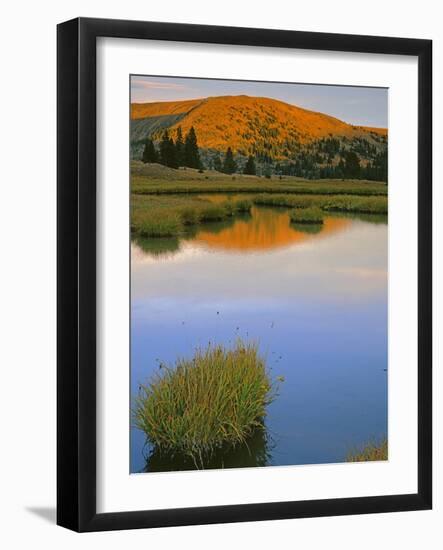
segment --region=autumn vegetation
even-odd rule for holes
[[[242,173],[252,175],[257,174],[267,178],[273,175],[302,177],[308,179],[338,178],[351,179],[387,180],[387,133],[385,129],[353,126],[328,115],[311,111],[268,98],[241,96],[221,96],[189,101],[131,104],[131,146],[133,159],[142,159],[146,162],[159,162],[172,167],[185,166],[219,171],[227,174]],[[186,158],[185,147],[192,137],[195,155],[191,158]]]

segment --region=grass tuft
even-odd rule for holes
[[[182,223],[179,215],[175,212],[164,212],[152,211],[147,214],[137,221],[137,231],[138,235],[145,238],[152,237],[174,237],[181,233],[182,229]]]
[[[359,197],[342,195],[344,196],[335,196],[323,201],[322,209],[328,211],[337,211],[355,213],[380,214],[388,214],[388,208],[387,197],[380,197],[376,196],[368,197]]]
[[[299,224],[322,224],[324,215],[321,209],[317,207],[310,207],[306,208],[298,209],[291,210],[289,214],[291,222]]]
[[[235,202],[231,200],[227,200],[221,205],[224,207],[225,211],[225,215],[228,217],[235,216],[238,212],[236,203]]]
[[[185,207],[182,209],[180,211],[181,220],[184,225],[194,225],[199,223],[201,218],[200,215],[200,210],[197,208],[189,206],[190,207]]]
[[[372,442],[369,443],[362,448],[349,453],[346,458],[346,462],[356,462],[377,461],[381,461],[388,460],[388,443],[387,438],[384,438],[379,444]]]
[[[215,205],[211,205],[203,207],[200,212],[200,222],[221,221],[227,217],[227,213],[226,208],[222,205],[217,205],[213,204]]]
[[[237,212],[242,213],[250,213],[251,209],[253,205],[252,201],[247,199],[236,200],[236,206]]]
[[[219,449],[245,443],[257,428],[262,428],[267,407],[274,397],[271,383],[264,360],[259,356],[257,344],[246,343],[239,339],[232,349],[210,344],[204,349],[197,349],[193,359],[178,358],[174,367],[164,366],[147,384],[141,387],[133,414],[135,425],[145,433],[152,444],[161,452],[177,453],[189,456],[198,467],[204,464],[204,458]]]
[[[386,196],[372,196],[364,197],[352,195],[309,195],[285,194],[287,195],[265,193],[254,197],[253,200],[255,204],[263,206],[272,206],[279,207],[300,208],[317,207],[327,211],[374,214],[387,214],[388,206],[388,201]]]

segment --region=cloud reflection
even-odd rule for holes
[[[179,251],[164,260],[155,258],[143,252],[136,244],[132,243],[132,298],[134,303],[138,300],[161,299],[185,301],[189,300],[262,301],[285,300],[289,299],[334,300],[358,299],[387,292],[387,225],[347,219],[338,231],[331,231],[325,235],[308,235],[303,239],[294,239],[289,245],[282,248],[265,248],[246,254],[211,245],[208,241],[202,238],[182,243]]]

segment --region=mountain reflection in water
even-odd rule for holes
[[[290,223],[288,210],[274,208],[252,207],[250,219],[236,219],[233,225],[215,233],[211,231],[210,227],[205,227],[196,234],[195,242],[205,244],[212,248],[244,252],[273,249],[307,241],[313,238],[326,236],[346,228],[352,222],[347,219],[330,217],[325,219],[323,224],[319,225],[315,224],[295,225]]]

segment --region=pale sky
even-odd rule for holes
[[[141,103],[146,102],[171,101],[226,95],[243,95],[267,97],[277,99],[300,107],[330,115],[352,124],[388,128],[388,89],[383,88],[358,87],[327,85],[265,82],[166,77],[133,75],[131,79],[131,102]]]

